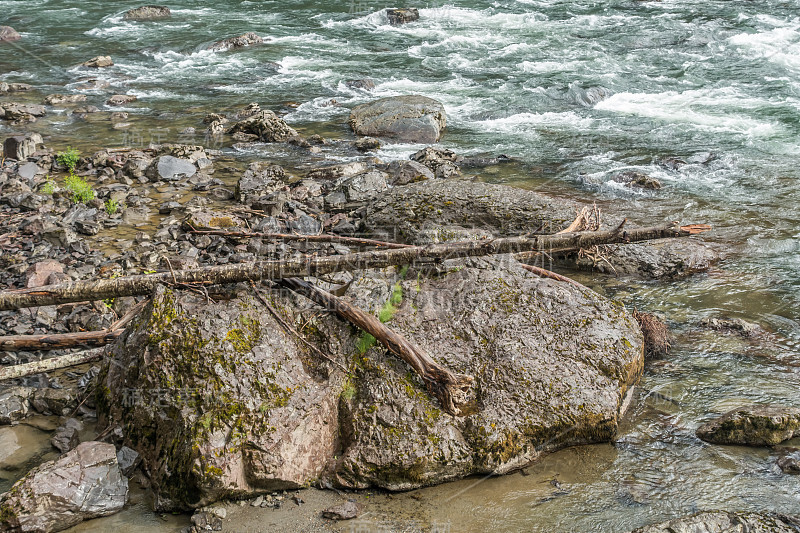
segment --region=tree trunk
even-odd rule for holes
[[[0,381],[14,378],[18,378],[50,371],[79,365],[99,359],[103,356],[106,348],[95,348],[93,349],[79,352],[30,363],[4,367],[0,367]]]
[[[587,248],[601,244],[621,243],[686,236],[691,233],[673,225],[655,227],[621,230],[567,233],[551,235],[538,235],[436,244],[395,249],[367,251],[339,256],[314,257],[308,256],[297,259],[253,262],[208,267],[95,281],[74,281],[61,284],[0,292],[0,311],[73,302],[148,294],[159,284],[192,284],[211,285],[235,283],[251,280],[278,279],[293,277],[318,276],[335,272],[412,264],[418,261],[433,261],[498,254],[528,252],[550,252],[554,250]]]
[[[363,311],[343,300],[305,281],[296,278],[280,279],[279,284],[287,287],[303,295],[327,309],[335,311],[338,315],[370,334],[412,367],[423,380],[432,394],[437,397],[444,411],[454,416],[461,414],[461,407],[467,402],[470,385],[473,381],[473,377],[454,373],[436,362],[421,348],[409,341],[403,336],[386,326],[376,317]]]

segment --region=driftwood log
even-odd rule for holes
[[[276,279],[322,275],[340,271],[367,269],[459,258],[522,252],[549,252],[556,250],[588,248],[600,244],[622,243],[687,236],[695,233],[673,224],[662,226],[622,230],[575,232],[550,235],[527,235],[516,237],[457,242],[383,250],[374,250],[338,256],[316,257],[310,256],[289,260],[252,262],[174,271],[155,274],[121,277],[115,279],[91,281],[74,281],[61,284],[0,292],[0,310],[7,310],[82,301],[148,294],[159,284],[190,284],[213,285],[235,283],[252,280]]]
[[[376,317],[363,311],[349,303],[305,281],[296,278],[280,279],[279,284],[301,294],[318,304],[337,313],[341,317],[368,333],[411,366],[423,380],[431,394],[437,397],[444,411],[454,416],[461,414],[461,407],[467,402],[473,377],[454,373],[436,362],[421,348],[385,325]]]
[[[79,365],[100,359],[105,354],[105,348],[96,348],[88,350],[74,353],[34,362],[0,368],[0,381],[9,379],[25,377],[36,374]]]
[[[81,346],[103,346],[114,342],[125,329],[107,330],[58,334],[0,336],[0,350],[13,351],[53,350]]]

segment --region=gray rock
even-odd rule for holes
[[[228,38],[218,41],[208,47],[209,50],[216,51],[224,51],[232,49],[241,48],[263,43],[264,42],[263,38],[253,32],[249,32],[239,36]]]
[[[154,20],[168,18],[171,16],[171,12],[169,8],[165,6],[148,5],[128,10],[124,13],[123,18],[125,20],[134,20],[138,21],[145,20]]]
[[[197,512],[191,517],[191,521],[196,531],[222,531],[223,527],[221,518],[211,513],[205,512]]]
[[[734,409],[715,419],[705,423],[696,430],[696,435],[701,439],[710,443],[755,446],[766,446],[775,445],[800,435],[800,408],[772,405],[754,405]]]
[[[575,208],[571,202],[553,199],[539,193],[498,185],[458,180],[429,180],[390,189],[369,206],[364,221],[366,228],[374,233],[395,235],[411,243],[429,243],[429,230],[437,231],[444,226],[460,226],[466,229],[478,229],[499,236],[524,234],[540,228],[546,233],[556,232],[574,220]]]
[[[0,103],[0,118],[4,118],[7,120],[13,120],[24,119],[30,116],[35,117],[40,117],[45,116],[46,112],[45,107],[41,105],[29,104],[11,103]]]
[[[36,163],[32,162],[29,162],[22,164],[18,167],[17,172],[18,177],[30,183],[36,175],[42,172]]]
[[[797,533],[800,529],[800,520],[782,515],[772,515],[761,513],[728,512],[724,511],[709,511],[675,519],[658,524],[646,526],[635,530],[631,533]]]
[[[137,101],[137,97],[133,95],[124,95],[119,94],[115,95],[112,95],[106,102],[107,105],[112,106],[120,106]]]
[[[371,168],[367,163],[360,161],[352,161],[354,162],[343,163],[316,168],[307,172],[306,176],[311,179],[330,180],[337,179],[343,177],[353,176],[367,171]]]
[[[285,170],[278,165],[263,161],[251,163],[248,168],[237,183],[235,194],[236,199],[240,202],[246,204],[251,203],[255,199],[273,192],[282,187],[287,177]]]
[[[361,514],[361,507],[355,502],[349,500],[342,503],[328,508],[322,511],[323,518],[338,520],[348,520],[356,518]]]
[[[321,233],[322,225],[319,221],[305,214],[294,220],[288,222],[289,229],[293,232],[304,235],[317,235]]]
[[[74,392],[69,389],[40,388],[36,390],[31,400],[31,404],[34,409],[41,414],[62,416],[67,414],[75,408],[77,404]]]
[[[122,446],[117,453],[117,459],[120,468],[124,476],[130,476],[141,462],[141,458],[136,451],[126,446]]]
[[[431,147],[427,147],[409,156],[411,160],[424,165],[434,172],[437,178],[446,179],[460,176],[461,173],[459,165],[464,159],[451,150],[444,150]]]
[[[419,12],[417,8],[397,8],[395,9],[387,8],[386,13],[388,20],[391,25],[399,25],[409,23],[419,19]]]
[[[6,425],[22,419],[28,414],[30,407],[30,399],[33,395],[35,389],[28,387],[10,387],[0,393],[0,425]]]
[[[232,134],[239,133],[243,133],[257,136],[262,142],[285,142],[299,134],[282,119],[277,116],[274,112],[267,110],[261,110],[255,114],[233,125],[228,133]]]
[[[16,41],[21,39],[21,35],[13,28],[9,26],[0,26],[0,42],[11,42]]]
[[[245,230],[247,226],[245,222],[240,218],[229,213],[218,212],[212,210],[200,209],[189,214],[184,222],[185,229],[210,230],[225,230],[238,231]]]
[[[133,179],[139,179],[145,177],[148,169],[154,160],[142,152],[134,151],[129,154],[129,156],[122,169],[123,174]],[[153,173],[157,175],[157,167]]]
[[[370,137],[364,137],[357,139],[354,143],[354,147],[361,152],[367,152],[379,150],[381,147],[381,142],[377,139]]]
[[[163,155],[156,158],[147,169],[146,174],[150,179],[150,181],[155,182],[160,180],[167,181],[177,181],[194,176],[197,172],[197,168],[194,163],[187,159],[182,159],[169,155]]]
[[[433,171],[426,166],[415,161],[408,161],[398,160],[389,164],[387,171],[390,176],[389,180],[392,185],[405,185],[416,182],[435,178]]]
[[[40,134],[34,133],[28,133],[30,134],[9,137],[4,142],[3,149],[4,157],[21,161],[25,161],[28,157],[32,156],[39,146],[43,144],[43,140]]]
[[[96,68],[101,68],[113,66],[114,64],[110,56],[97,56],[93,58],[81,64],[81,65],[85,67]]]
[[[373,90],[376,86],[373,80],[367,79],[359,79],[357,80],[347,80],[345,83],[346,86],[352,89],[361,89],[367,91]]]
[[[658,180],[640,172],[634,171],[626,171],[614,176],[613,180],[619,183],[622,183],[629,187],[636,188],[656,190],[661,188],[661,184]]]
[[[86,95],[78,94],[69,95],[57,94],[51,94],[44,99],[44,103],[50,105],[57,105],[61,104],[74,103],[84,102],[88,99]]]
[[[754,337],[765,331],[757,324],[746,321],[740,318],[720,317],[709,317],[701,320],[699,325],[718,331],[738,334],[745,338]]]
[[[388,176],[387,174],[378,170],[370,170],[370,171],[350,177],[343,178],[337,182],[336,189],[344,193],[348,201],[353,202],[362,202],[375,197],[388,188],[387,180]]]
[[[68,418],[56,431],[51,440],[51,445],[63,453],[65,453],[77,447],[80,443],[79,433],[83,428],[83,424],[75,418]]]
[[[780,455],[777,461],[777,465],[784,473],[796,475],[800,473],[800,449],[794,448],[784,448],[779,450]]]
[[[87,519],[114,514],[122,509],[127,499],[128,482],[119,470],[114,445],[97,442],[85,442],[56,460],[44,463],[32,470],[8,492],[0,496],[0,529],[25,532],[53,532],[67,529]]]
[[[446,126],[446,116],[444,107],[440,102],[426,97],[414,95],[384,98],[355,107],[350,114],[349,123],[354,132],[359,135],[385,138],[396,142],[413,143],[434,143],[440,139]]]
[[[450,369],[475,376],[475,409],[455,419],[444,413],[406,364],[382,349],[372,349],[349,377],[322,359],[308,359],[308,349],[297,337],[285,331],[248,290],[231,300],[210,302],[200,295],[159,288],[138,323],[114,349],[113,360],[99,389],[107,391],[99,405],[107,405],[111,422],[126,427],[126,444],[137,449],[151,478],[158,509],[202,506],[221,498],[252,498],[266,490],[294,489],[333,470],[332,483],[346,488],[380,487],[400,491],[477,474],[504,474],[536,460],[543,452],[578,443],[608,441],[615,433],[626,394],[643,369],[642,339],[636,324],[621,307],[585,289],[533,276],[507,260],[472,260],[464,264],[443,265],[443,273],[432,279],[412,275],[399,286],[406,301],[398,305],[390,325],[413,340]],[[303,335],[340,363],[357,354],[360,334],[331,314],[324,314],[302,328]],[[397,279],[392,270],[361,273],[343,295],[361,308],[375,311],[384,307]],[[300,301],[276,291],[268,296],[289,322],[301,329]],[[159,400],[123,405],[124,390],[138,390],[145,399],[158,392]]]

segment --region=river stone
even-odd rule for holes
[[[323,518],[338,520],[348,520],[356,518],[360,515],[361,510],[359,506],[356,502],[348,500],[340,504],[328,508],[322,511]]]
[[[75,95],[51,94],[44,99],[44,103],[50,105],[55,105],[71,103],[85,102],[88,96],[79,94]]]
[[[228,132],[229,134],[242,133],[256,135],[261,141],[270,143],[275,142],[284,142],[298,135],[296,131],[292,128],[282,119],[277,116],[274,112],[267,110],[261,110],[246,119],[236,123],[232,126]]]
[[[734,409],[715,419],[705,423],[696,430],[696,435],[701,439],[710,443],[755,446],[768,446],[775,445],[800,435],[800,408],[772,405],[754,405]]]
[[[122,509],[127,499],[128,481],[121,473],[118,466],[114,445],[97,442],[87,442],[81,444],[57,460],[44,463],[32,470],[8,492],[0,496],[0,529],[24,532],[53,532],[67,529],[87,519],[114,514]]]
[[[70,451],[80,444],[80,438],[79,433],[83,428],[83,424],[75,418],[68,418],[55,432],[50,441],[53,446],[63,453]]]
[[[646,526],[635,530],[631,533],[798,533],[800,529],[800,521],[795,517],[789,517],[781,515],[772,515],[760,513],[746,513],[719,511],[710,511],[679,518],[658,524]]]
[[[25,135],[18,135],[7,138],[4,142],[3,149],[4,157],[21,161],[25,161],[35,153],[39,145],[43,145],[43,140],[40,134],[34,133],[30,133]]]
[[[388,20],[391,25],[400,25],[415,21],[419,19],[419,12],[417,8],[399,8],[393,9],[389,8],[385,10]]]
[[[235,197],[239,202],[247,204],[258,198],[276,191],[279,188],[283,187],[287,175],[285,171],[281,166],[264,161],[258,161],[250,164],[248,168],[238,181],[235,192]]]
[[[0,392],[0,425],[6,425],[21,419],[25,417],[28,413],[30,408],[30,399],[36,390],[32,388],[16,386],[7,389]]]
[[[384,138],[403,143],[434,143],[440,139],[446,126],[446,116],[444,106],[434,99],[415,95],[384,98],[357,106],[350,112],[349,123],[354,132],[359,135]]]
[[[237,48],[241,48],[257,44],[261,44],[265,41],[259,35],[253,32],[249,32],[239,36],[228,38],[218,41],[208,47],[208,50],[217,51],[224,51]]]
[[[30,116],[35,117],[41,117],[45,115],[46,111],[43,105],[15,103],[14,102],[0,104],[0,117],[10,120],[24,119]]]
[[[434,174],[429,168],[424,165],[414,161],[409,161],[400,160],[391,162],[386,169],[390,176],[389,180],[391,184],[397,186],[435,178]]]
[[[115,95],[112,95],[106,102],[107,105],[112,106],[120,106],[137,101],[137,97],[133,95],[124,95],[119,94]]]
[[[13,28],[9,26],[0,26],[0,42],[11,42],[16,41],[21,39],[21,35]]]
[[[152,5],[148,5],[128,10],[124,13],[123,18],[125,20],[153,20],[167,18],[171,17],[171,12],[169,8],[165,6]]]
[[[777,460],[777,465],[784,473],[796,475],[800,474],[800,449],[794,448],[784,448],[779,451],[780,455]]]
[[[353,202],[363,202],[375,197],[388,188],[387,178],[388,174],[374,169],[367,172],[350,177],[343,178],[337,182],[335,189],[343,193],[348,201]]]
[[[42,172],[36,163],[31,161],[21,164],[17,169],[17,173],[18,177],[24,180],[29,183],[31,183],[34,177],[38,174]]]
[[[446,179],[461,176],[460,163],[465,159],[451,150],[439,149],[431,147],[426,147],[411,155],[410,159],[427,167],[434,172],[436,177]]]
[[[190,160],[178,158],[170,155],[162,155],[155,159],[150,165],[146,172],[146,174],[152,182],[161,181],[176,181],[194,176],[197,171],[197,167]]]
[[[371,168],[368,164],[362,161],[352,161],[352,162],[328,165],[310,170],[305,176],[311,179],[331,180],[343,177],[353,176],[367,171]]]
[[[234,215],[227,213],[202,209],[189,214],[183,224],[185,229],[208,230],[219,230],[242,231],[247,228],[246,223],[240,218]]]
[[[110,56],[97,56],[81,64],[85,67],[96,68],[101,68],[113,66],[114,64]]]
[[[378,487],[400,491],[478,474],[502,474],[527,465],[546,451],[578,443],[609,441],[614,436],[628,391],[639,377],[643,366],[642,337],[635,322],[622,307],[586,289],[531,275],[511,260],[472,260],[449,267],[432,280],[412,272],[399,284],[406,299],[398,308],[390,324],[455,372],[472,374],[476,380],[474,406],[466,417],[447,416],[406,364],[378,347],[360,355],[361,334],[329,312],[307,322],[300,310],[306,300],[279,292],[265,293],[274,308],[308,340],[338,363],[333,365],[309,351],[307,346],[275,320],[247,286],[231,300],[207,300],[203,295],[157,288],[152,302],[118,340],[99,380],[98,404],[111,424],[122,426],[126,445],[138,450],[151,479],[158,509],[197,508],[222,498],[252,498],[270,491],[294,489],[320,477],[346,488]],[[394,269],[362,273],[343,296],[372,313],[384,307],[397,279]],[[349,377],[338,370],[338,365],[348,365]],[[125,400],[133,390],[141,401]]]

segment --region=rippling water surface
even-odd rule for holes
[[[780,475],[769,450],[704,446],[693,434],[702,420],[744,402],[799,403],[798,321],[800,165],[800,4],[797,0],[674,2],[518,0],[419,4],[421,21],[401,27],[390,26],[378,2],[228,1],[212,3],[172,0],[173,17],[160,22],[126,22],[120,14],[134,5],[116,1],[0,0],[0,22],[23,32],[24,40],[0,48],[0,80],[28,82],[44,92],[84,92],[100,107],[110,92],[134,94],[129,129],[114,129],[105,122],[77,122],[63,112],[32,126],[45,129],[55,147],[68,142],[88,150],[149,140],[179,141],[182,127],[198,127],[204,112],[229,110],[254,101],[284,114],[300,130],[335,137],[349,136],[344,124],[350,107],[377,97],[417,92],[445,103],[449,128],[442,144],[461,153],[508,154],[520,162],[483,179],[595,200],[644,223],[671,220],[712,223],[716,230],[707,238],[724,244],[729,256],[711,272],[673,283],[605,281],[598,291],[666,316],[678,335],[669,361],[649,366],[630,419],[616,444],[562,450],[521,475],[483,481],[469,480],[422,491],[422,501],[399,498],[407,513],[419,505],[428,519],[451,524],[455,531],[621,531],[656,520],[709,508],[771,510],[800,514],[800,476]],[[697,328],[700,319],[722,313],[762,325],[769,334],[754,341]],[[220,54],[204,50],[211,42],[252,30],[268,40],[264,45]],[[615,184],[613,176],[623,170],[645,171],[665,185],[659,192],[635,192]],[[94,55],[112,55],[115,67],[89,72],[75,66]],[[379,153],[385,159],[403,158],[420,147],[396,144]],[[377,84],[373,92],[347,88],[346,80],[370,78]],[[92,91],[81,87],[90,76],[111,84],[108,89]],[[679,168],[664,163],[671,157],[687,162]],[[267,146],[249,157],[275,155]]]

